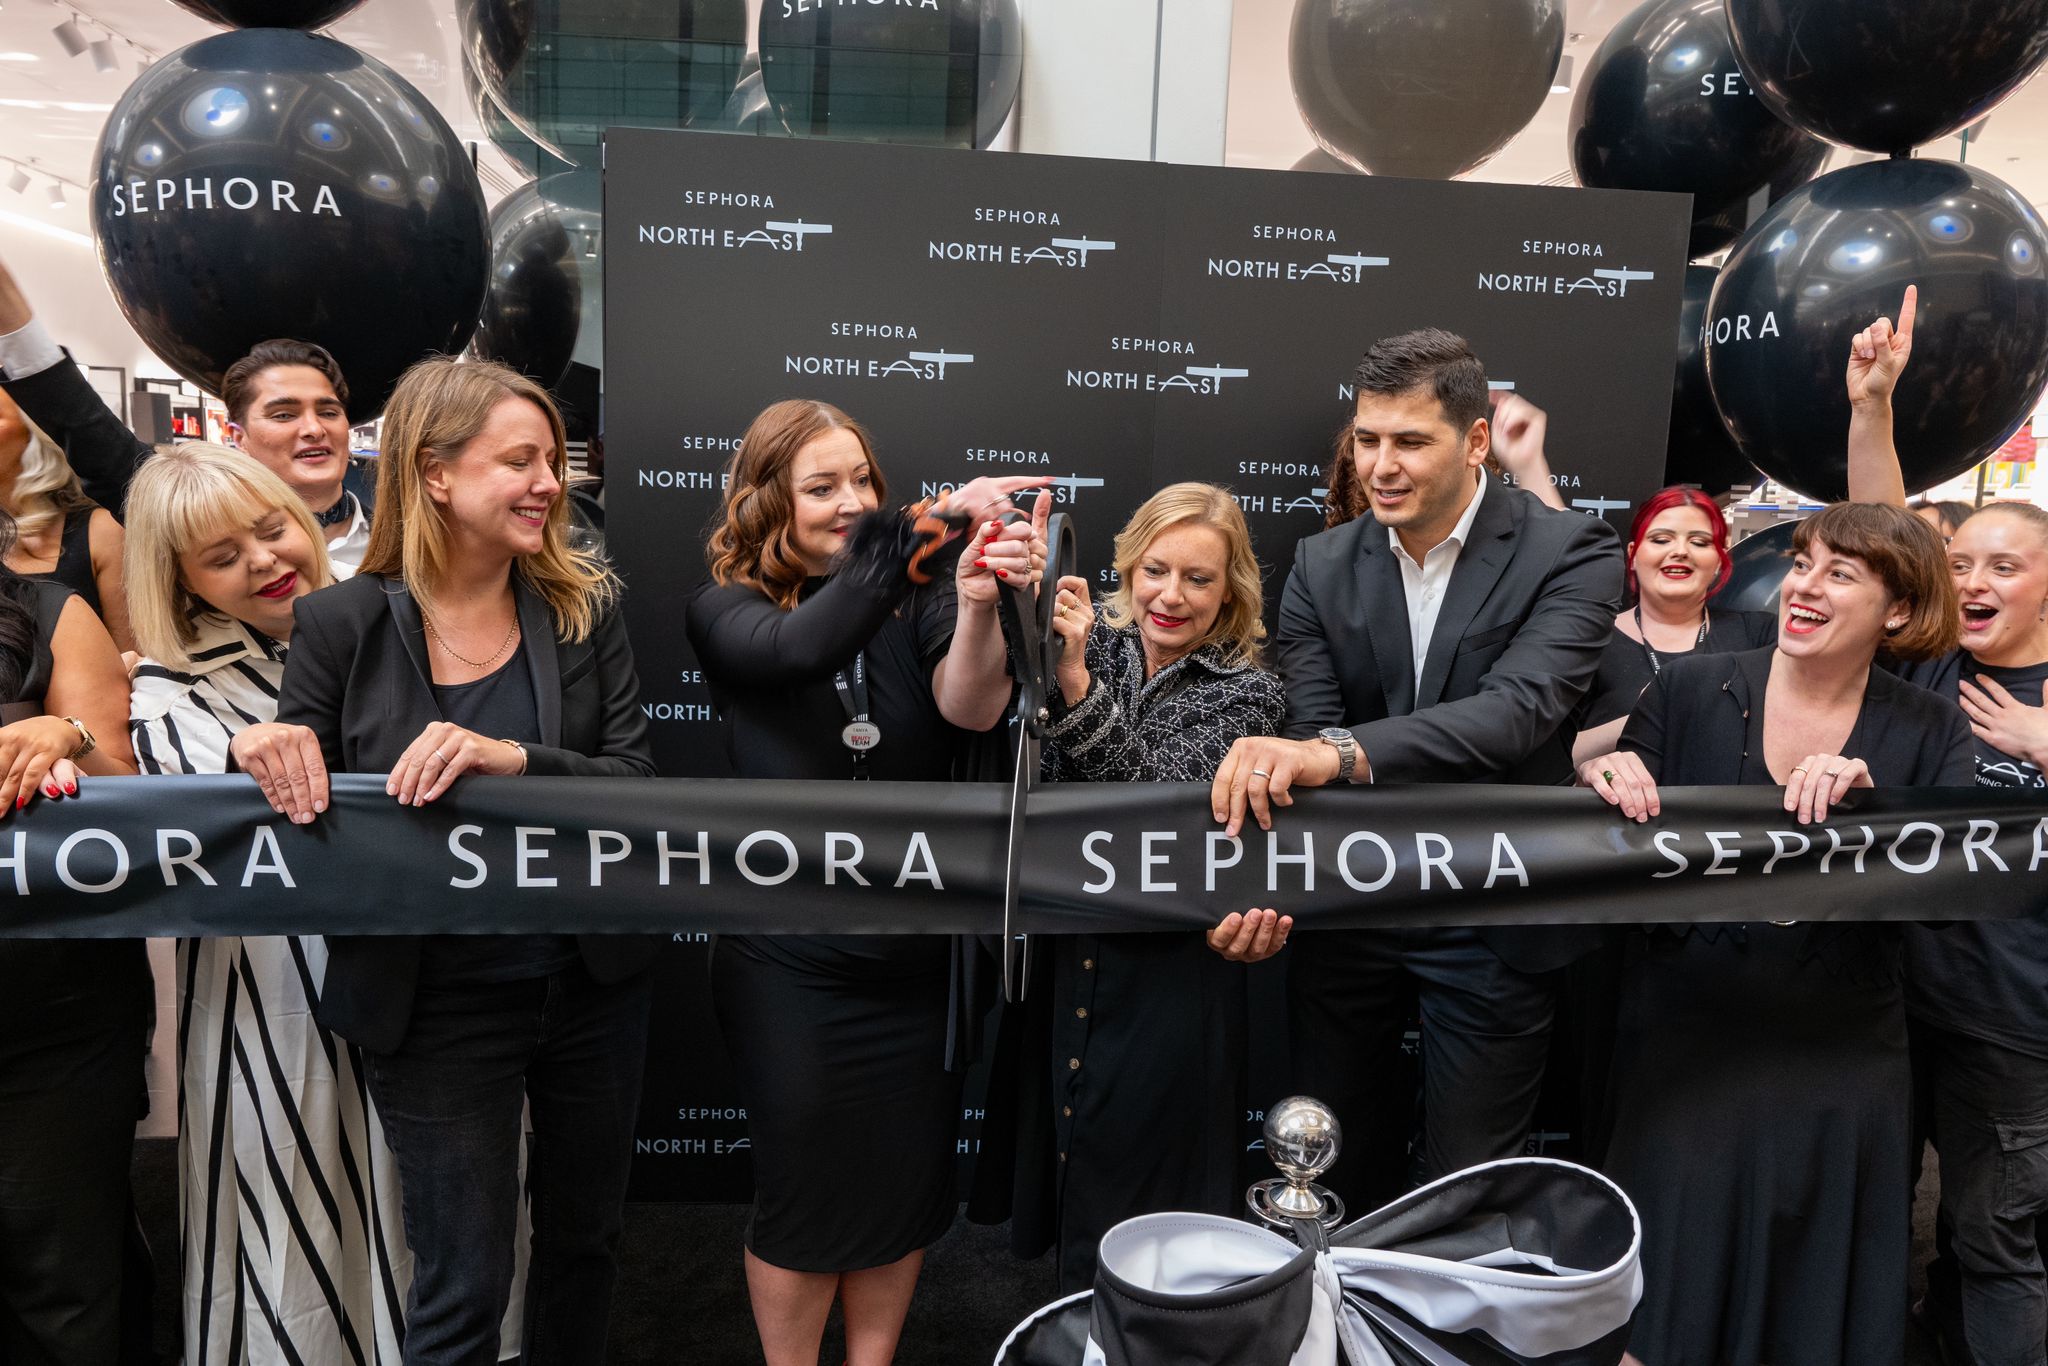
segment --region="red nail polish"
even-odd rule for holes
[[[59,794],[56,785],[49,785],[43,789],[46,796],[55,799]]]
[[[1006,579],[1008,576],[1005,570],[999,569],[995,571],[998,576]]]
[[[987,567],[985,558],[975,560],[976,567],[986,568]]]
[[[25,807],[29,799],[27,795],[18,796],[16,807],[19,810]]]
[[[67,784],[64,790],[67,795],[75,795],[78,791],[76,784]]]

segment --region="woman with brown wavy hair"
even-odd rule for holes
[[[772,405],[754,420],[732,460],[723,512],[707,546],[711,578],[688,602],[687,631],[712,693],[734,770],[740,777],[946,781],[968,735],[1000,725],[1010,692],[996,604],[1000,583],[1032,572],[1031,523],[1000,527],[1011,493],[1046,482],[1035,478],[974,479],[935,508],[976,518],[954,569],[912,563],[926,543],[905,516],[885,508],[886,486],[866,431],[835,406],[797,399]],[[960,1110],[960,1077],[945,1068],[950,950],[942,936],[721,937],[713,954],[714,999],[748,1114],[757,1192],[744,1257],[753,1311],[768,1366],[814,1366],[834,1297],[843,1304],[849,1366],[885,1366],[892,1358],[926,1248],[948,1229],[957,1211],[952,1177]]]

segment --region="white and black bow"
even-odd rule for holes
[[[1050,1304],[1015,1329],[996,1356],[996,1366],[1612,1366],[1620,1360],[1641,1289],[1640,1228],[1634,1208],[1619,1187],[1586,1167],[1532,1157],[1484,1164],[1434,1181],[1323,1239],[1313,1224],[1298,1229],[1307,1246],[1256,1225],[1211,1215],[1162,1213],[1125,1221],[1102,1238],[1095,1289]]]

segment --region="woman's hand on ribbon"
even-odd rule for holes
[[[418,806],[433,801],[445,793],[456,778],[468,772],[494,776],[516,776],[526,771],[525,749],[501,739],[485,737],[444,721],[428,725],[395,763],[387,781],[387,794],[395,796],[401,805]]]
[[[82,743],[78,729],[59,716],[34,716],[0,728],[0,790],[0,815],[23,808],[38,792],[53,799],[77,792],[78,774],[69,760]]]
[[[999,515],[980,519],[974,525],[968,546],[956,564],[956,590],[961,601],[991,608],[1003,587],[1029,588],[1035,584],[1045,562],[1044,526],[1050,512],[1050,498],[1040,497],[1030,519],[1004,523]]]
[[[273,810],[302,825],[326,810],[330,798],[329,777],[316,735],[308,727],[271,722],[249,726],[231,740],[228,752],[236,768],[254,778]]]
[[[1234,962],[1253,963],[1272,957],[1284,947],[1293,925],[1292,917],[1279,914],[1276,910],[1255,908],[1243,913],[1233,912],[1207,932],[1207,942],[1212,949],[1226,959]]]
[[[1578,782],[1600,794],[1605,800],[1619,808],[1628,819],[1645,822],[1661,813],[1661,804],[1656,782],[1638,756],[1629,751],[1616,751],[1585,761],[1578,769]]]
[[[1867,765],[1862,759],[1850,759],[1838,754],[1812,754],[1794,767],[1785,786],[1784,809],[1795,814],[1801,825],[1825,821],[1831,806],[1840,802],[1853,787],[1875,787]]]

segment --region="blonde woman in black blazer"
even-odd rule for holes
[[[400,382],[386,411],[379,500],[399,513],[378,522],[359,577],[300,602],[276,724],[238,747],[238,756],[279,810],[305,821],[324,807],[325,771],[389,772],[388,792],[403,805],[435,801],[463,773],[652,777],[616,580],[600,559],[567,548],[562,419],[543,390],[504,366],[436,359],[417,364]],[[417,1263],[408,1300],[405,1363],[493,1362],[513,1276],[522,1109],[530,1105],[534,1135],[529,1176],[535,1234],[527,1285],[523,1354],[526,1364],[601,1363],[644,1056],[652,940],[563,935],[333,937],[317,1018],[363,1049],[372,1098],[400,1168],[407,1239]]]

